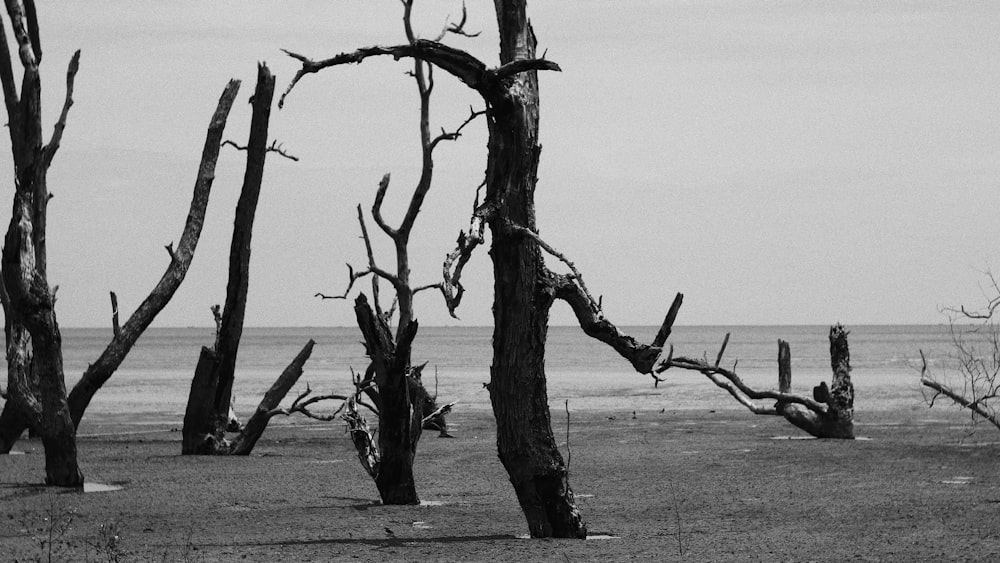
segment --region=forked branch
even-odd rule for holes
[[[378,56],[391,56],[397,60],[401,58],[414,58],[434,65],[453,75],[469,87],[479,92],[489,101],[499,89],[500,80],[518,73],[531,70],[562,70],[556,63],[542,59],[532,59],[515,61],[494,69],[490,69],[478,59],[466,52],[435,41],[417,39],[409,44],[392,46],[374,46],[362,48],[352,52],[342,53],[326,59],[315,61],[305,56],[282,48],[287,55],[299,61],[302,65],[279,100],[279,108],[283,107],[285,99],[300,79],[306,75],[334,66],[360,63],[368,58]]]
[[[271,144],[267,147],[266,152],[274,153],[293,161],[298,162],[299,158],[286,152],[284,148],[283,143],[279,143],[277,140],[273,140]],[[248,147],[245,145],[240,145],[233,141],[228,139],[223,141],[222,146],[231,146],[240,151],[247,151]]]

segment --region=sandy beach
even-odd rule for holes
[[[121,489],[89,493],[64,492],[42,487],[44,456],[38,440],[23,440],[15,447],[25,455],[0,456],[0,547],[4,560],[47,560],[49,531],[53,532],[53,561],[109,560],[112,553],[124,561],[545,561],[609,560],[746,561],[862,560],[867,561],[996,560],[1000,555],[1000,526],[994,517],[1000,498],[1000,477],[995,470],[1000,436],[984,427],[968,438],[964,415],[953,409],[919,407],[857,414],[859,441],[812,441],[778,417],[764,417],[737,410],[617,411],[582,410],[572,412],[569,436],[571,483],[593,540],[526,540],[527,529],[506,476],[496,457],[493,419],[488,411],[460,409],[451,416],[456,438],[448,440],[427,432],[419,446],[416,475],[422,506],[380,506],[375,489],[360,467],[341,426],[294,418],[275,420],[249,458],[181,457],[179,431],[125,417],[93,417],[80,438],[81,461],[88,481]],[[565,442],[565,415],[553,406],[555,434]]]

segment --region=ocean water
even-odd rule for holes
[[[628,363],[607,346],[586,336],[579,327],[551,327],[548,338],[546,364],[550,405],[561,410],[568,399],[571,409],[633,410],[688,409],[725,410],[744,408],[701,374],[674,369],[664,373],[668,380],[654,387],[651,377],[635,373]],[[142,337],[118,371],[96,395],[85,419],[129,414],[146,423],[180,423],[200,347],[213,342],[212,328],[153,328]],[[362,371],[367,364],[358,328],[246,328],[238,359],[235,387],[237,412],[248,417],[268,387],[310,337],[318,342],[298,386],[287,400],[309,385],[316,393],[347,392],[351,389],[351,370]],[[858,417],[866,411],[924,408],[919,382],[921,349],[939,373],[946,368],[953,345],[948,325],[848,326]],[[732,334],[722,363],[735,369],[749,385],[760,389],[777,387],[777,339],[790,341],[794,391],[809,394],[813,385],[830,378],[827,326],[676,326],[669,342],[675,346],[675,355],[714,358],[727,331]],[[492,352],[490,327],[421,327],[414,348],[414,361],[428,361],[424,383],[444,401],[459,401],[458,409],[489,409],[489,396],[482,384],[488,381]],[[71,386],[110,339],[110,330],[64,329],[63,334],[67,384]],[[622,330],[642,341],[651,341],[658,327],[626,327]]]

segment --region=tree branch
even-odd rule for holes
[[[461,302],[465,289],[461,282],[461,277],[465,266],[471,258],[474,250],[484,242],[484,232],[486,224],[493,216],[493,207],[479,205],[479,191],[478,189],[468,232],[460,231],[456,244],[455,250],[448,254],[443,263],[443,280],[441,288],[450,315],[454,318],[458,318],[455,312]],[[478,187],[482,188],[486,180]]]
[[[719,365],[729,339],[728,332],[717,355],[715,364],[709,364],[707,360],[699,360],[683,357],[672,357],[672,352],[666,359],[659,362],[655,370],[657,374],[661,373],[673,367],[701,372],[712,380],[716,385],[725,389],[738,400],[754,412],[760,414],[781,414],[777,411],[771,412],[770,408],[760,407],[752,403],[753,400],[772,399],[780,403],[789,403],[800,404],[812,411],[819,413],[825,413],[829,410],[827,405],[810,398],[791,393],[776,391],[757,391],[745,384],[735,371],[735,365],[733,370],[724,368]]]
[[[277,140],[273,140],[271,144],[267,147],[266,152],[272,152],[293,161],[298,162],[299,158],[286,152],[283,147],[283,143],[279,143]],[[249,148],[246,146],[242,146],[231,140],[227,140],[223,141],[222,146],[230,145],[241,151],[245,151]]]
[[[389,185],[390,178],[390,174],[386,173],[381,180],[377,190],[372,209],[372,215],[377,225],[391,238],[395,240],[399,235],[399,231],[389,226],[383,218],[381,209],[387,189]]]
[[[582,275],[576,267],[574,263],[563,254],[547,243],[535,232],[525,227],[511,224],[511,229],[532,239],[544,250],[561,261],[569,268],[572,273],[567,279],[572,280],[573,283],[579,286],[579,290],[587,300],[594,313],[599,317],[602,316],[601,307],[599,302],[595,300],[588,290],[583,280]]]
[[[360,63],[369,57],[389,55],[397,60],[401,58],[414,58],[433,64],[451,74],[471,88],[479,92],[488,99],[493,97],[493,90],[502,79],[517,73],[532,70],[561,70],[557,64],[541,59],[533,59],[510,62],[496,70],[489,70],[485,64],[467,52],[433,41],[417,39],[407,45],[365,47],[349,53],[342,53],[331,58],[315,61],[297,53],[281,49],[289,56],[301,62],[302,66],[297,72],[279,101],[279,108],[283,107],[284,100],[303,76],[334,66]]]
[[[657,360],[662,355],[662,348],[641,344],[632,337],[620,332],[616,326],[601,315],[593,306],[593,301],[572,276],[560,275],[549,272],[549,283],[555,290],[555,297],[566,301],[574,312],[579,324],[587,335],[609,345],[623,357],[629,361],[637,372],[644,374],[652,374]]]
[[[10,18],[15,40],[18,46],[20,60],[25,69],[37,70],[39,60],[34,51],[34,44],[38,43],[37,34],[37,22],[32,23],[25,13],[25,5],[19,0],[5,0],[7,11]],[[36,31],[36,37],[33,39],[29,31],[32,26]],[[33,3],[29,0],[31,4],[31,14],[35,13]]]
[[[478,117],[485,114],[486,110],[475,111],[471,106],[470,108],[470,115],[455,131],[447,132],[442,129],[441,133],[431,141],[429,147],[432,151],[440,141],[451,141],[459,138],[463,129]]]
[[[676,295],[660,328],[652,343],[653,347],[662,347],[666,342],[670,335],[680,307],[683,301],[683,294],[678,292]]]
[[[9,121],[8,126],[12,136],[17,129],[15,122],[18,118],[18,106],[19,102],[16,83],[14,78],[11,58],[6,35],[2,22],[0,22],[0,85],[2,85],[4,99]]]
[[[74,103],[72,97],[74,89],[75,77],[79,68],[80,50],[76,50],[68,66],[66,81],[66,89],[64,103],[60,116],[55,124],[52,136],[48,144],[44,147],[42,155],[42,166],[48,167],[60,145],[62,136],[66,125],[69,110]]]
[[[978,400],[971,400],[960,393],[956,392],[950,387],[934,380],[928,373],[928,366],[927,361],[922,350],[920,351],[922,361],[921,378],[921,384],[933,390],[938,394],[943,395],[962,407],[967,408],[975,414],[985,419],[998,428],[1000,428],[1000,420],[997,415],[983,408],[982,403],[982,398]],[[933,407],[933,398],[929,401]]]
[[[456,23],[449,23],[450,15],[446,20],[445,26],[435,40],[439,42],[449,33],[470,38],[478,37],[482,32],[469,33],[464,30],[468,18],[466,6],[464,0],[463,0],[462,7],[462,13],[460,21]]]

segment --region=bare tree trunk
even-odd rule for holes
[[[249,285],[249,270],[253,224],[263,179],[266,155],[271,149],[267,146],[270,113],[276,80],[265,64],[259,64],[256,87],[251,102],[253,106],[249,139],[246,147],[234,146],[247,152],[247,161],[241,194],[236,207],[228,273],[226,298],[214,349],[202,348],[191,385],[182,432],[182,455],[249,455],[272,417],[280,412],[278,405],[302,374],[304,364],[311,354],[314,344],[311,339],[283,372],[265,395],[252,418],[232,443],[226,440],[237,356],[243,329]]]
[[[8,399],[0,422],[13,425],[1,431],[6,452],[27,425],[41,436],[46,454],[46,485],[83,487],[83,475],[78,466],[74,427],[68,409],[63,369],[60,333],[54,309],[55,293],[47,281],[47,250],[46,229],[48,200],[47,173],[59,145],[72,99],[73,86],[79,62],[79,51],[74,54],[67,71],[67,86],[63,109],[48,143],[43,140],[41,117],[41,84],[39,70],[42,55],[34,3],[28,0],[24,4],[7,2],[7,11],[15,37],[23,73],[19,98],[5,33],[0,29],[0,78],[2,84],[16,178],[12,214],[2,253],[2,299],[5,315],[8,367]]]
[[[224,442],[224,428],[220,427],[218,419],[219,414],[216,402],[218,383],[218,357],[215,351],[204,346],[201,350],[189,393],[182,430],[182,455],[213,455],[229,448]]]
[[[380,459],[375,480],[383,504],[419,504],[419,499],[416,492],[413,474],[413,462],[421,430],[422,410],[421,405],[411,403],[407,380],[411,345],[419,326],[416,320],[410,321],[406,330],[400,333],[398,342],[394,342],[391,332],[383,319],[373,312],[364,294],[360,294],[355,300],[355,311],[375,373],[375,382],[378,387],[378,403],[379,419],[378,446]]]
[[[497,426],[497,440],[499,456],[509,475],[533,537],[586,537],[586,528],[575,505],[564,461],[558,450],[551,426],[544,369],[544,359],[549,310],[554,296],[545,285],[546,272],[538,244],[510,226],[515,225],[535,231],[534,194],[540,149],[538,142],[538,74],[532,70],[515,75],[501,103],[493,105],[489,127],[486,205],[497,205],[489,222],[493,241],[490,253],[494,264],[495,289],[494,314],[494,357],[489,388]],[[524,2],[512,0],[495,0],[501,40],[501,64],[534,57],[536,41],[526,15]]]
[[[587,531],[577,511],[568,484],[566,467],[557,449],[549,418],[543,362],[549,309],[554,292],[535,240],[524,232],[534,229],[533,198],[540,147],[538,143],[538,97],[537,70],[560,70],[555,63],[535,58],[535,42],[523,0],[495,0],[501,43],[500,66],[492,70],[470,54],[432,40],[416,39],[408,29],[408,44],[388,47],[374,46],[316,61],[296,53],[286,52],[303,64],[282,96],[283,101],[302,77],[332,66],[357,63],[373,56],[413,57],[448,72],[481,95],[486,103],[490,137],[485,200],[475,213],[474,225],[488,220],[493,236],[492,253],[496,280],[494,351],[490,390],[498,427],[498,453],[509,473],[533,537],[585,537]],[[439,286],[452,312],[463,294],[458,278],[472,251],[482,240],[478,231],[471,236],[459,236],[458,250],[445,260],[445,282]],[[381,221],[379,209],[384,191],[380,189],[373,212],[379,225],[399,243],[398,235]],[[404,232],[421,200],[414,199],[400,232]],[[439,140],[457,137],[457,133],[440,135],[424,148],[432,148]],[[462,30],[460,24],[448,27],[443,35]],[[413,2],[403,0],[407,14]],[[401,315],[400,328],[406,328]]]
[[[252,229],[262,183],[267,146],[270,113],[274,93],[275,79],[265,64],[259,64],[256,88],[252,100],[253,107],[250,132],[247,148],[247,160],[242,191],[236,208],[230,256],[226,298],[218,341],[219,384],[215,401],[227,416],[231,399],[235,368],[244,321],[249,283],[249,267],[251,248]],[[225,420],[219,423],[228,424],[228,415]]]

